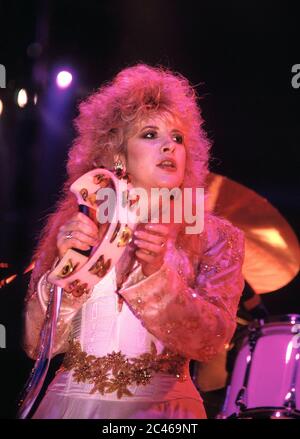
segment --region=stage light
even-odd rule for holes
[[[0,288],[2,288],[12,282],[17,276],[17,274],[15,274],[11,276],[0,280]]]
[[[72,82],[72,75],[70,72],[66,71],[60,71],[57,75],[56,79],[56,83],[59,88],[66,88],[70,86]]]
[[[28,101],[27,93],[25,89],[20,89],[17,96],[17,102],[19,106],[19,107],[24,108],[26,105]]]
[[[0,100],[0,117],[3,111],[3,103],[1,99]]]
[[[34,100],[33,98],[34,104],[35,105],[36,105],[38,100],[38,96],[35,92],[34,96]]]

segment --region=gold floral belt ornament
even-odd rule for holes
[[[127,386],[134,385],[147,385],[156,372],[168,373],[174,376],[180,381],[186,381],[186,376],[184,372],[187,360],[179,355],[165,349],[158,355],[154,342],[151,343],[151,352],[147,352],[137,357],[132,358],[128,358],[119,351],[100,357],[89,355],[81,349],[80,342],[74,339],[70,343],[70,348],[64,358],[62,370],[74,370],[73,377],[77,382],[86,382],[93,385],[91,392],[92,394],[98,392],[101,394],[117,392],[117,398],[119,399],[125,396],[133,396]]]
[[[132,239],[133,231],[138,222],[137,211],[139,197],[131,192],[132,187],[125,177],[117,176],[106,168],[98,168],[84,174],[72,184],[70,189],[76,197],[79,205],[86,206],[90,211],[90,216],[101,220],[107,224],[105,235],[100,244],[92,249],[90,257],[70,248],[48,276],[49,282],[63,288],[66,293],[72,294],[76,297],[89,293],[94,286],[114,267],[122,255],[127,245]],[[101,204],[108,197],[109,214],[106,222]]]

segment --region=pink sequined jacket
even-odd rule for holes
[[[141,321],[145,328],[162,342],[168,348],[186,357],[201,361],[209,361],[231,338],[236,327],[235,319],[239,299],[244,286],[242,267],[244,252],[244,237],[242,232],[223,219],[209,215],[202,235],[202,245],[197,263],[191,262],[183,248],[170,244],[167,250],[164,263],[160,270],[145,279],[139,266],[132,273],[119,291],[121,295],[133,312]],[[49,296],[49,285],[46,273],[40,280],[36,291],[27,301],[25,311],[25,324],[24,349],[30,357],[36,358],[39,338],[45,315]],[[72,320],[85,299],[64,294],[62,301],[54,345],[53,355],[66,351],[68,347],[68,339]]]

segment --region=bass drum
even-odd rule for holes
[[[222,412],[218,418],[300,418],[300,315],[285,315],[263,320],[256,321],[248,327],[243,337],[234,366],[231,383],[228,387],[225,401]]]

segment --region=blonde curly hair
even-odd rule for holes
[[[131,127],[143,118],[154,114],[169,113],[179,119],[185,128],[186,166],[184,179],[182,187],[194,188],[203,186],[208,170],[208,164],[210,143],[203,128],[203,121],[200,110],[197,104],[197,97],[195,91],[186,78],[163,67],[154,67],[143,64],[138,64],[121,70],[112,81],[103,85],[79,105],[79,114],[75,121],[75,125],[78,134],[69,152],[67,166],[68,177],[64,185],[63,191],[55,212],[49,216],[47,223],[41,233],[41,237],[33,257],[36,262],[30,284],[29,292],[34,291],[37,282],[41,275],[49,269],[57,255],[56,239],[59,228],[79,209],[75,197],[69,190],[71,184],[82,175],[92,169],[102,166],[112,169],[114,155],[126,151],[126,143]],[[188,251],[197,248],[197,236],[188,235],[188,239],[181,235],[183,247]]]

